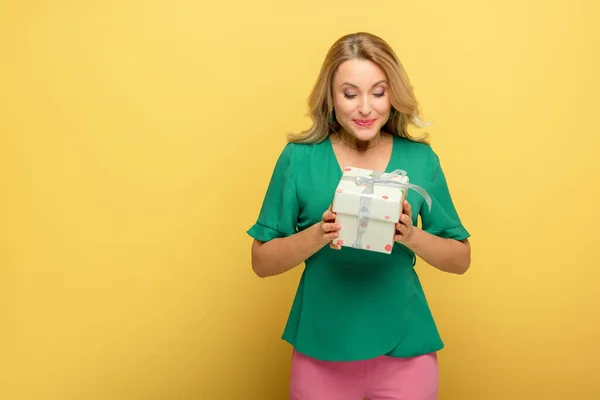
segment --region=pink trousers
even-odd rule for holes
[[[381,356],[370,360],[349,362],[333,362],[321,361],[314,359],[295,351],[292,357],[290,388],[290,400],[436,400],[438,389],[438,367],[437,354],[433,353],[410,358],[394,358],[386,356]]]

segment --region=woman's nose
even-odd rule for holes
[[[371,106],[369,101],[366,97],[361,103],[360,107],[359,108],[360,113],[364,115],[368,115],[369,114],[371,110]]]

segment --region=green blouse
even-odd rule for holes
[[[413,252],[396,242],[391,255],[344,247],[339,251],[326,246],[307,259],[282,337],[299,352],[317,359],[332,361],[349,361],[369,359],[382,355],[397,357],[410,357],[440,350],[443,345],[418,277],[414,269],[416,258]],[[289,236],[305,229],[320,221],[323,213],[330,205],[342,173],[329,138],[317,144],[287,144],[277,160],[257,221],[247,232],[251,237],[263,241]],[[429,145],[394,136],[392,153],[386,172],[398,169],[405,170],[411,182],[424,188],[432,198],[431,212],[421,195],[410,189],[406,198],[413,209],[413,223],[417,226],[417,217],[421,215],[421,228],[429,233],[446,238],[461,240],[469,237],[454,207],[438,157]]]

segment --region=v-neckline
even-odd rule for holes
[[[344,171],[344,167],[341,165],[333,147],[333,144],[331,140],[331,133],[326,140],[328,141],[331,154],[339,177],[343,175]],[[392,140],[392,148],[390,152],[390,156],[388,161],[383,171],[380,171],[387,173],[391,166],[395,151],[397,146],[396,135],[391,134]]]

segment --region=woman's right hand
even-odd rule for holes
[[[330,248],[338,250],[342,249],[340,244],[335,245],[331,242],[339,236],[338,232],[341,228],[340,224],[336,224],[336,214],[332,210],[332,205],[330,205],[328,209],[324,212],[322,216],[322,220],[319,225],[320,231],[319,233],[324,241],[329,243]]]

